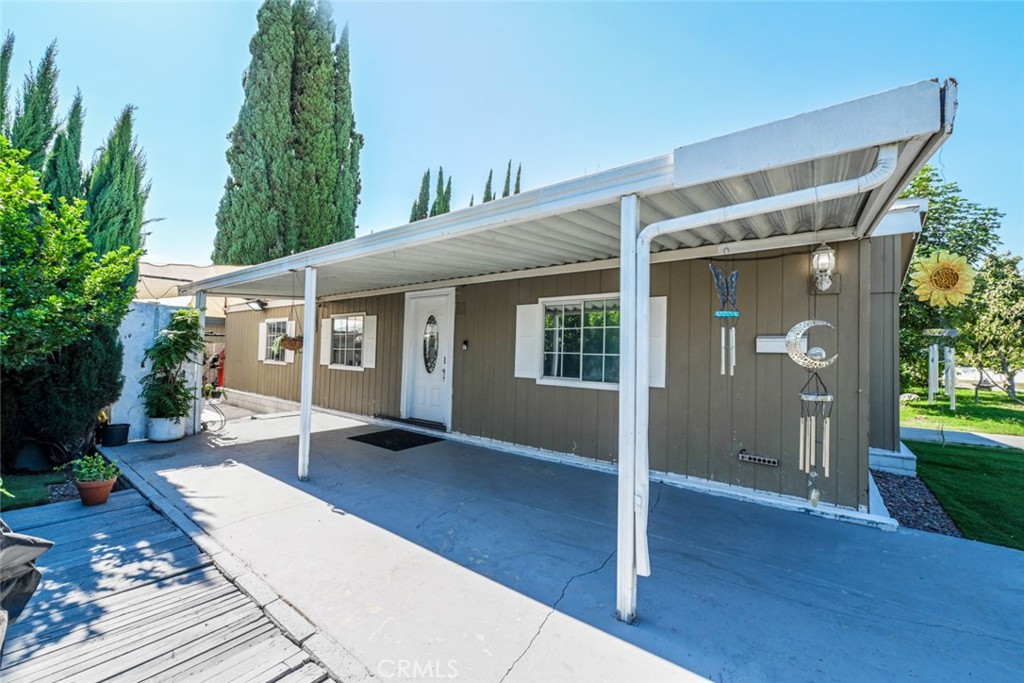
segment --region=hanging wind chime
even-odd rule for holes
[[[800,392],[801,406],[799,444],[799,469],[811,476],[812,491],[810,495],[811,505],[817,505],[820,495],[813,483],[819,466],[824,477],[829,477],[831,473],[830,432],[832,407],[835,399],[820,376],[818,371],[832,364],[838,355],[828,357],[823,348],[813,347],[804,353],[801,340],[811,327],[823,326],[835,329],[830,322],[819,320],[805,320],[794,325],[786,335],[786,350],[792,360],[808,371],[809,377]],[[821,429],[821,445],[819,462],[818,437],[819,424]]]
[[[727,279],[721,270],[715,264],[708,264],[713,275],[721,309],[715,312],[713,316],[721,320],[720,337],[721,342],[720,365],[720,374],[733,376],[736,363],[736,322],[739,316],[736,306],[736,292],[738,276],[738,271],[732,271]]]

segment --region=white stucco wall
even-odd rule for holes
[[[124,386],[121,396],[111,409],[111,423],[130,423],[129,440],[147,439],[146,428],[147,417],[144,404],[141,398],[141,379],[149,371],[143,364],[145,351],[153,344],[159,331],[167,326],[173,313],[184,307],[142,302],[133,302],[130,311],[119,327],[119,335],[124,348],[124,359],[122,372],[124,376]],[[191,416],[184,419],[186,423],[186,434],[193,433]]]

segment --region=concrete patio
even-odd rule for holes
[[[857,681],[950,680],[1020,681],[1024,675],[1024,552],[914,531],[889,532],[653,484],[650,529],[652,576],[639,582],[639,623],[631,627],[615,620],[616,481],[610,475],[444,441],[395,453],[348,439],[382,427],[316,413],[308,483],[296,480],[297,416],[231,420],[225,431],[169,444],[136,443],[107,451],[170,501],[352,655],[370,676],[382,679],[443,678],[471,681],[695,680],[699,676],[719,681]]]

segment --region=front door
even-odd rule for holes
[[[450,426],[452,361],[454,326],[454,291],[445,290],[437,292],[407,294],[405,322],[405,371],[404,376],[406,417]]]

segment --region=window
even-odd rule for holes
[[[363,357],[363,350],[364,316],[360,315],[346,315],[331,318],[332,329],[331,338],[331,365],[351,367],[362,367]]]
[[[550,303],[544,305],[544,355],[543,376],[547,377],[592,382],[617,383],[619,379],[619,342],[620,314],[618,298],[569,302]]]
[[[285,363],[285,349],[278,346],[275,350],[275,343],[281,337],[287,335],[288,327],[288,320],[268,320],[266,323],[265,352],[265,361]]]

